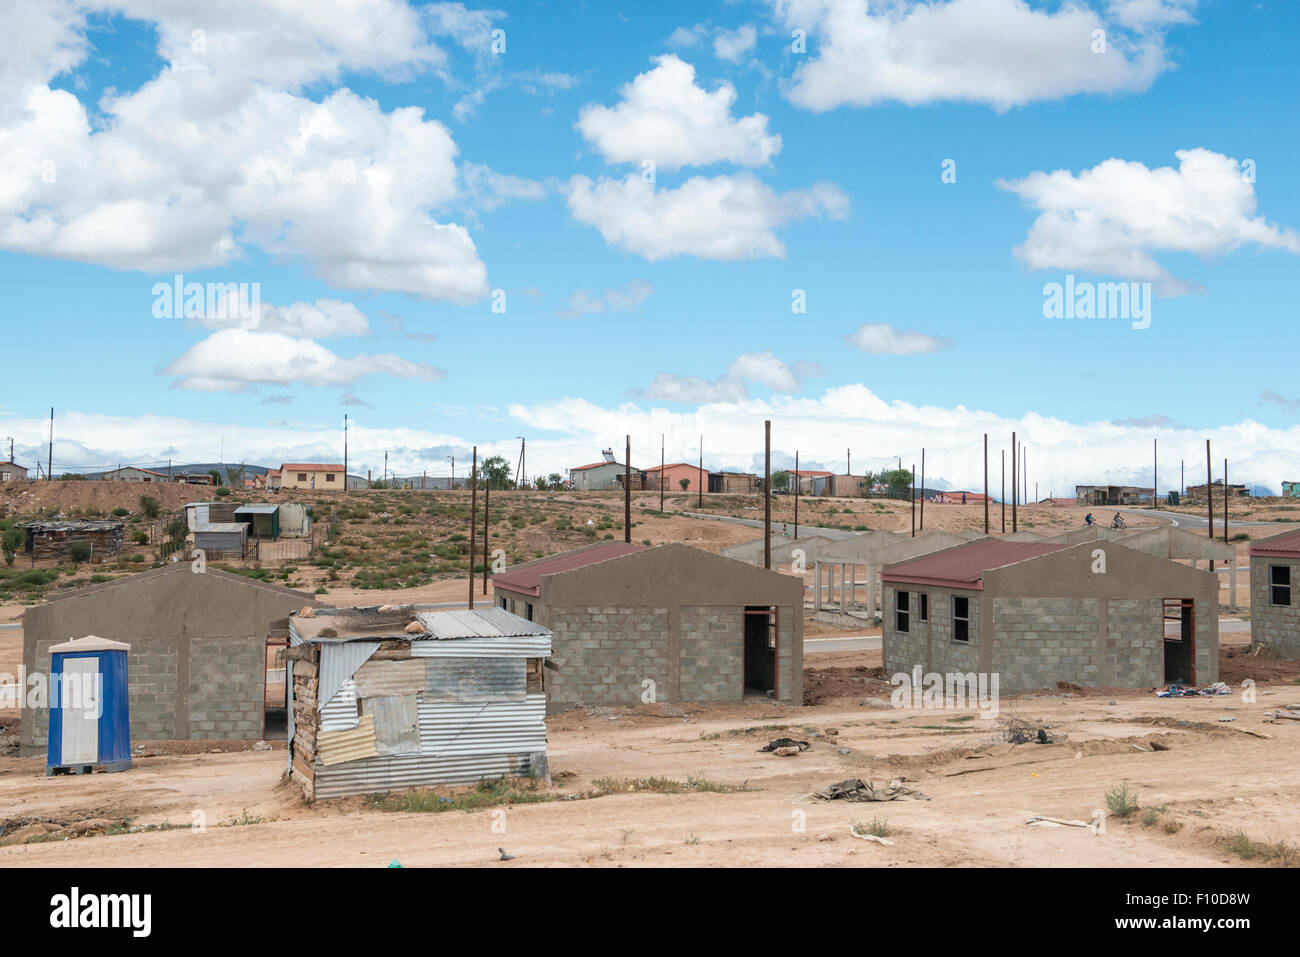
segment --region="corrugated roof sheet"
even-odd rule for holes
[[[279,511],[280,506],[272,504],[263,504],[259,505],[244,505],[235,509],[236,516],[241,513],[252,514],[273,514]]]
[[[418,612],[415,617],[427,628],[429,638],[440,640],[472,638],[523,637],[549,634],[547,629],[500,608],[491,607],[483,609],[424,612]]]
[[[1257,542],[1250,549],[1250,556],[1275,557],[1286,557],[1292,555],[1300,554],[1300,529]]]
[[[202,523],[195,526],[195,533],[240,533],[246,531],[247,527],[247,523]]]
[[[610,542],[589,548],[564,553],[529,564],[510,569],[493,577],[494,588],[536,596],[540,596],[540,577],[569,571],[643,550],[647,547],[639,544],[622,542]]]
[[[882,580],[963,588],[981,588],[984,572],[1070,547],[1063,544],[1039,542],[1014,542],[992,539],[983,539],[906,561],[887,566],[882,574]]]

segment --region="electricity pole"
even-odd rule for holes
[[[1013,430],[1012,437],[1012,450],[1013,456],[1012,469],[1012,486],[1013,490],[1012,505],[1012,531],[1014,534],[1017,530],[1018,479],[1018,466],[1019,450],[1016,438],[1016,434]]]
[[[659,474],[660,496],[660,512],[664,513],[665,478],[666,480],[665,465],[665,444],[664,433],[661,433],[661,469]]]
[[[925,450],[923,447],[921,459],[921,488],[920,517],[919,527],[922,532],[924,528],[924,514],[925,492]]]
[[[698,496],[697,507],[702,510],[702,497],[705,483],[708,481],[703,469],[702,448],[702,433],[700,437],[699,460],[699,487],[697,491]]]
[[[799,452],[796,450],[796,458],[794,504],[794,539],[798,540],[798,531],[799,527],[798,522],[799,491],[798,484],[799,458]]]
[[[765,420],[765,466],[764,489],[765,506],[764,523],[764,568],[771,570],[771,491],[770,440],[771,424],[770,420]]]
[[[474,607],[474,576],[476,525],[477,479],[477,447],[474,445],[471,484],[471,523],[468,600],[468,606],[471,611]]]
[[[986,432],[984,435],[984,454],[983,458],[984,472],[984,531],[986,535],[989,534],[989,495],[988,472],[988,437]]]
[[[915,538],[916,532],[916,473],[915,464],[913,464],[912,469],[911,496],[911,536]]]
[[[630,434],[626,436],[625,469],[624,483],[625,491],[625,543],[631,543],[631,493],[630,482],[631,478],[630,467]]]
[[[348,416],[345,412],[345,437],[344,474],[344,491],[346,492],[348,485]]]

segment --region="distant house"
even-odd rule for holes
[[[958,490],[939,492],[934,501],[945,504],[966,504],[983,503],[986,497],[983,493],[978,493]]]
[[[815,470],[788,470],[789,480],[788,490],[793,494],[797,483],[799,494],[808,494],[814,479],[833,476],[834,472]]]
[[[643,487],[647,490],[659,491],[661,480],[666,491],[697,491],[707,485],[708,473],[697,466],[684,463],[673,463],[662,466],[656,466],[642,470],[644,481]],[[684,480],[686,485],[681,485]]]
[[[103,472],[100,477],[101,481],[149,483],[168,482],[167,473],[130,466],[125,466],[112,470]]]
[[[1224,486],[1222,480],[1215,480],[1210,486],[1204,483],[1197,485],[1187,486],[1185,493],[1187,498],[1205,500],[1208,494],[1221,501],[1224,496]],[[1247,497],[1249,493],[1245,484],[1228,484],[1230,497]]]
[[[27,480],[28,475],[28,470],[24,467],[18,465],[12,462],[0,462],[0,482],[19,481]]]
[[[1300,498],[1300,482],[1282,481],[1282,493],[1283,497],[1289,497]]]
[[[1153,502],[1155,488],[1145,487],[1114,485],[1093,486],[1089,485],[1078,485],[1076,489],[1076,504],[1084,506],[1128,506]]]
[[[216,479],[208,472],[179,472],[172,475],[172,480],[174,483],[198,485],[216,485]]]
[[[625,464],[610,460],[604,461],[576,467],[569,470],[570,477],[574,490],[585,491],[601,491],[621,489],[626,469]],[[633,489],[641,488],[641,470],[634,467],[630,469]]]
[[[863,476],[856,476],[848,474],[835,474],[828,473],[801,477],[800,482],[800,493],[812,496],[839,497],[866,497],[870,491],[867,479]]]
[[[285,463],[280,467],[279,488],[324,489],[344,489],[344,468],[342,464],[297,464]]]
[[[727,472],[709,472],[708,477],[708,492],[736,494],[751,494],[757,492],[761,487],[761,481],[757,475],[749,473]]]

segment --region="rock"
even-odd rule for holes
[[[417,634],[424,634],[426,630],[424,626],[418,621],[413,620],[406,625],[404,629],[405,633],[414,635]]]
[[[299,617],[304,618],[315,618],[315,609],[309,606],[304,606],[299,613]]]
[[[271,745],[264,740],[260,740],[252,746],[252,750],[257,751],[268,751],[273,749]]]
[[[105,831],[111,827],[118,826],[120,822],[110,820],[101,818],[95,818],[76,822],[68,826],[67,830],[74,834],[83,835],[94,832]]]
[[[892,706],[889,701],[885,699],[877,697],[870,697],[862,699],[859,706],[873,708],[888,708]]]
[[[800,748],[791,746],[775,748],[772,753],[778,756],[792,756],[800,753]]]

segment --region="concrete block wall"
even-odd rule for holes
[[[1162,684],[1164,676],[1163,619],[1163,602],[1158,599],[1111,599],[1106,602],[1105,612],[1107,640],[1106,647],[1106,667],[1099,680],[1101,684],[1127,686],[1156,686]]]
[[[263,702],[265,677],[262,640],[256,637],[191,639],[190,645],[187,736],[192,739],[258,739],[262,732]]]
[[[1285,657],[1300,658],[1300,560],[1263,557],[1251,558],[1251,620],[1252,642],[1261,642]],[[1292,585],[1292,604],[1288,606],[1271,605],[1270,578],[1269,565],[1289,565]]]
[[[657,700],[667,700],[670,693],[670,610],[666,607],[636,608],[608,606],[576,606],[564,608],[547,608],[542,623],[553,631],[551,657],[560,670],[547,672],[548,710],[558,710],[588,703],[633,705],[641,703],[643,680],[655,681]]]
[[[1052,687],[1061,681],[1096,686],[1102,682],[1098,648],[1100,601],[1096,599],[1068,598],[994,598],[993,613],[994,626],[993,670],[999,673],[1001,691],[1013,691]]]
[[[921,665],[925,672],[968,672],[978,670],[980,649],[980,596],[971,592],[925,587],[888,584],[884,590],[883,616],[884,660],[886,679],[899,672],[910,673],[917,664]],[[969,603],[968,643],[953,641],[952,600],[955,595],[966,597]],[[897,632],[896,624],[897,593],[901,589],[909,592],[910,621],[908,633]],[[922,621],[920,617],[920,596],[923,592],[928,596],[928,620]]]
[[[680,611],[679,701],[713,701],[738,699],[743,693],[743,608],[683,607]]]

